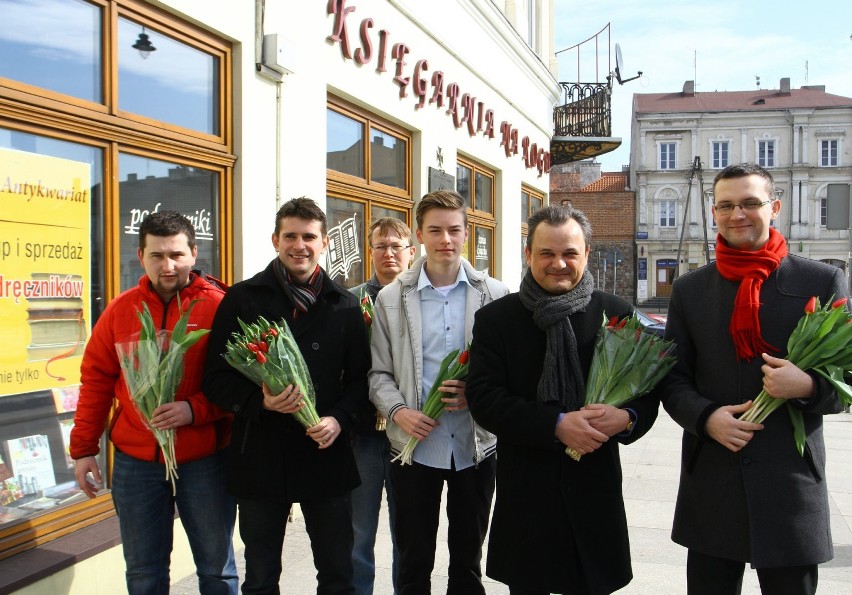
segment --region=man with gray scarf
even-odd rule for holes
[[[519,292],[497,300],[476,312],[466,393],[470,410],[476,422],[497,435],[497,489],[488,550],[486,575],[509,585],[511,595],[538,595],[564,593],[589,595],[608,594],[621,588],[632,579],[626,518],[621,488],[622,476],[617,443],[631,443],[648,431],[657,417],[658,401],[652,394],[632,401],[628,410],[605,405],[584,406],[586,378],[591,364],[596,336],[605,317],[630,315],[633,307],[622,299],[593,289],[593,279],[586,269],[592,230],[586,215],[570,207],[548,206],[529,217],[525,254],[528,267]],[[569,446],[583,455],[578,463],[564,453]]]

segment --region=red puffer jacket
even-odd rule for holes
[[[147,276],[143,276],[138,286],[122,293],[110,303],[94,327],[82,361],[80,394],[71,436],[70,452],[73,459],[99,454],[99,442],[115,398],[117,402],[109,430],[109,438],[120,452],[145,461],[163,461],[162,455],[152,432],[143,422],[134,408],[122,375],[114,343],[128,339],[142,327],[136,313],[142,310],[142,302],[147,303],[155,323],[159,328],[172,329],[180,316],[176,297],[166,305],[154,291]],[[174,399],[189,402],[193,415],[193,423],[177,428],[175,446],[178,464],[209,456],[226,445],[230,432],[230,416],[206,398],[201,391],[201,378],[209,337],[205,336],[187,351],[184,362],[184,375]],[[224,295],[224,284],[210,277],[193,273],[189,285],[180,292],[181,307],[185,311],[192,300],[201,300],[193,307],[188,324],[188,331],[211,327],[215,312]]]

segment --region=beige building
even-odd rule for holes
[[[716,230],[711,211],[713,176],[726,165],[752,161],[770,170],[774,177],[776,193],[783,205],[775,226],[788,240],[791,252],[845,268],[850,244],[848,229],[837,231],[829,230],[827,202],[828,185],[852,183],[852,99],[827,93],[823,86],[809,86],[791,90],[789,79],[783,78],[778,89],[726,92],[694,92],[694,81],[687,81],[680,93],[634,94],[631,139],[631,187],[637,194],[637,249],[638,253],[637,301],[641,303],[655,297],[668,298],[674,276],[701,266],[714,259]]]

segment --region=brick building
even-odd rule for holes
[[[570,204],[584,212],[591,221],[593,232],[588,268],[595,280],[596,288],[612,293],[635,303],[636,273],[635,222],[635,193],[628,189],[628,172],[604,172],[599,179],[574,190],[556,190],[570,185],[570,180],[577,175],[568,172],[569,180],[560,180],[560,175],[551,171],[551,204]]]

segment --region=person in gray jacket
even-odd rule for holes
[[[817,590],[817,565],[833,558],[822,426],[823,416],[842,410],[833,385],[815,373],[807,373],[785,359],[787,342],[812,295],[824,303],[847,296],[846,283],[841,269],[788,253],[787,242],[772,226],[782,206],[775,196],[771,174],[757,165],[745,164],[724,168],[715,178],[713,212],[719,231],[715,261],[674,281],[665,337],[677,341],[677,364],[661,386],[663,407],[683,429],[681,475],[671,539],[688,548],[687,581],[689,595],[733,595],[741,592],[745,562],[755,567],[763,595],[812,595]],[[796,449],[791,421],[783,407],[758,425],[739,419],[762,389],[777,398],[784,399],[802,412],[807,438],[803,456]]]
[[[468,236],[467,213],[461,196],[453,191],[435,191],[424,196],[416,206],[417,238],[427,253],[379,292],[374,308],[371,345],[372,367],[369,377],[371,401],[388,420],[387,433],[393,454],[400,453],[411,436],[420,439],[411,465],[392,464],[390,475],[397,542],[400,554],[397,590],[398,595],[430,594],[430,578],[434,562],[441,499],[445,482],[448,488],[447,505],[449,562],[448,594],[467,595],[485,594],[481,581],[481,557],[494,489],[496,438],[473,422],[467,407],[464,380],[447,380],[442,387],[446,409],[439,422],[421,413],[427,395],[438,374],[440,363],[451,350],[463,349],[471,339],[475,312],[482,306],[508,293],[506,286],[474,268],[461,255]]]

